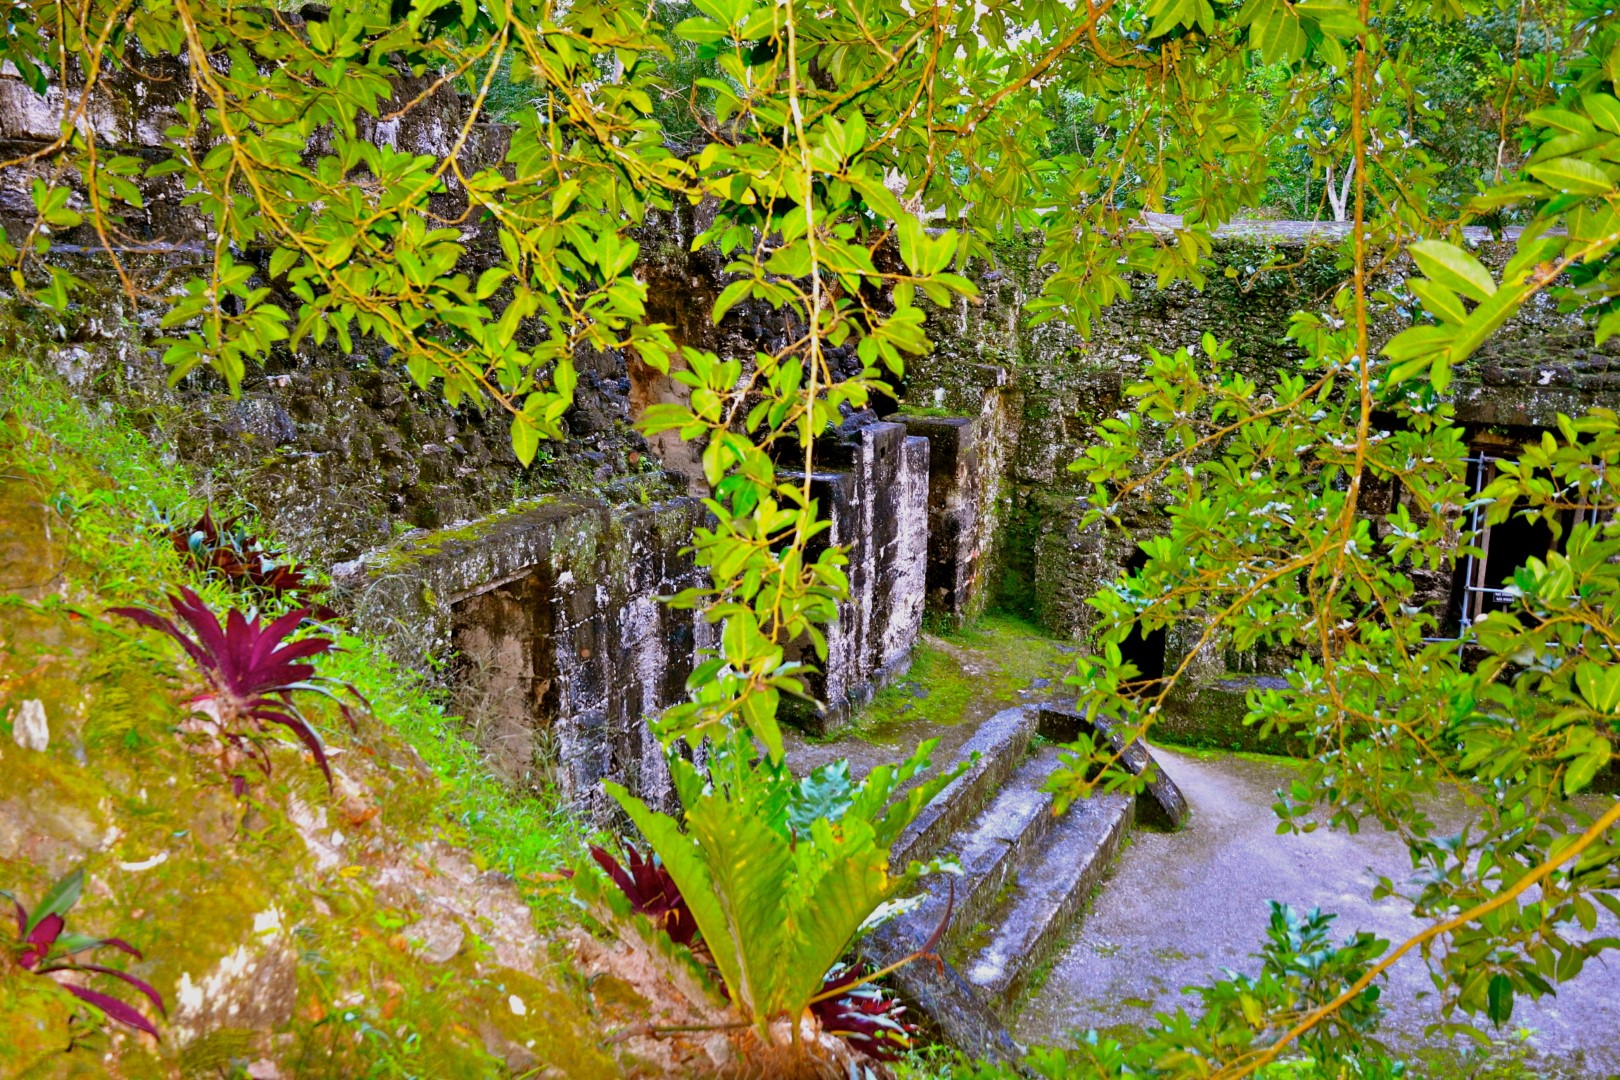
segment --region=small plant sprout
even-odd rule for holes
[[[208,721],[224,747],[226,769],[238,796],[245,790],[246,779],[234,769],[239,756],[253,760],[267,776],[272,770],[263,737],[271,724],[289,729],[310,752],[331,785],[332,775],[323,741],[293,700],[295,694],[308,691],[334,699],[353,729],[354,719],[350,706],[333,691],[339,689],[363,701],[353,687],[319,676],[307,659],[335,649],[333,640],[317,634],[289,642],[288,638],[310,612],[306,608],[293,611],[267,623],[233,608],[223,622],[191,589],[181,588],[179,596],[169,596],[171,608],[192,633],[186,633],[174,619],[144,607],[119,607],[108,611],[169,635],[181,644],[206,680],[207,688],[190,702],[194,712]]]
[[[125,982],[147,998],[162,1016],[167,1014],[161,995],[149,983],[124,971],[100,965],[80,962],[76,957],[103,948],[114,948],[141,960],[143,954],[121,938],[93,938],[64,931],[66,915],[78,901],[84,887],[84,871],[79,868],[57,882],[29,912],[13,894],[0,889],[0,895],[10,899],[16,912],[17,940],[12,950],[14,962],[21,968],[40,976],[55,976],[65,973],[104,975]],[[158,1031],[146,1016],[126,1002],[105,993],[56,978],[62,988],[115,1021],[158,1038]]]

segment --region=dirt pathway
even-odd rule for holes
[[[1305,836],[1278,836],[1270,804],[1294,768],[1287,762],[1230,756],[1205,757],[1155,750],[1193,807],[1191,824],[1175,835],[1138,831],[1078,932],[1017,1020],[1016,1036],[1029,1043],[1061,1043],[1073,1029],[1124,1030],[1150,1021],[1154,1012],[1197,1006],[1197,998],[1181,996],[1179,987],[1213,980],[1222,966],[1253,972],[1259,964],[1248,957],[1262,942],[1270,899],[1339,913],[1337,939],[1364,928],[1396,942],[1421,926],[1401,900],[1370,901],[1374,870],[1402,881],[1411,871],[1404,843],[1373,826],[1356,835],[1323,829]],[[1598,1080],[1620,1077],[1620,957],[1611,956],[1591,965],[1556,997],[1532,1003],[1521,998],[1500,1038],[1512,1044],[1519,1028],[1531,1030],[1519,1050],[1498,1045],[1492,1054],[1498,1062],[1523,1054],[1484,1073],[1461,1067],[1462,1045],[1427,1039],[1422,1029],[1439,1018],[1428,971],[1414,955],[1397,966],[1383,994],[1390,1011],[1382,1036],[1396,1053],[1420,1060],[1415,1076],[1565,1077]],[[1620,933],[1607,914],[1597,933]]]

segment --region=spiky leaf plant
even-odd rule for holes
[[[315,728],[295,704],[294,696],[301,692],[319,693],[334,700],[353,727],[351,707],[333,691],[340,689],[359,699],[352,687],[320,677],[307,659],[335,649],[333,640],[319,635],[287,640],[311,612],[301,608],[266,623],[233,607],[223,622],[194,591],[183,587],[168,600],[176,615],[192,632],[188,634],[175,620],[148,608],[118,607],[108,611],[169,635],[181,644],[205,680],[206,688],[190,702],[193,710],[209,724],[227,749],[227,769],[238,794],[245,790],[246,778],[234,770],[234,754],[253,760],[267,776],[272,769],[263,738],[272,725],[286,728],[308,749],[331,785],[332,775],[324,744]]]
[[[961,769],[926,780],[896,795],[906,783],[929,767],[934,740],[923,743],[905,763],[877,767],[859,784],[821,769],[801,782],[768,755],[761,756],[745,732],[712,744],[705,771],[675,752],[670,755],[671,771],[684,809],[684,822],[652,810],[615,783],[604,784],[653,847],[689,907],[732,1001],[769,1042],[769,1020],[779,1016],[799,1017],[820,992],[826,974],[847,952],[872,913],[911,886],[930,866],[914,862],[898,873],[890,871],[890,848],[905,827]],[[839,798],[828,798],[827,786],[836,783],[845,787]]]
[[[102,975],[123,981],[147,998],[162,1016],[166,1014],[163,998],[149,983],[123,970],[79,961],[78,956],[103,948],[113,948],[141,960],[142,954],[127,942],[117,937],[97,938],[65,932],[66,917],[83,892],[84,874],[81,867],[57,882],[29,912],[12,893],[0,889],[0,895],[12,900],[18,933],[13,957],[20,968],[41,976],[75,973]],[[64,990],[102,1012],[106,1017],[156,1037],[160,1035],[150,1020],[135,1007],[111,995],[73,982],[57,979]]]
[[[177,525],[163,518],[163,530],[177,552],[199,570],[215,574],[239,588],[248,587],[278,597],[307,603],[326,588],[308,578],[308,568],[267,545],[247,529],[240,514],[217,523],[210,508],[205,508],[203,514],[191,525]],[[323,619],[332,615],[330,609],[316,605],[313,610]]]

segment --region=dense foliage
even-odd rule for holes
[[[1138,276],[1203,284],[1214,229],[1293,184],[1317,182],[1346,219],[1343,288],[1293,323],[1299,370],[1257,387],[1218,341],[1151,359],[1132,414],[1107,422],[1079,468],[1095,483],[1096,525],[1141,498],[1167,507],[1165,531],[1141,539],[1147,565],[1094,599],[1105,630],[1076,677],[1086,705],[1144,733],[1202,647],[1264,648],[1291,659],[1289,689],[1255,696],[1252,719],[1308,737],[1315,761],[1281,808],[1287,823],[1378,821],[1403,832],[1424,875],[1413,906],[1434,925],[1389,952],[1359,941],[1327,989],[1254,996],[1210,1014],[1220,1031],[1155,1031],[1156,1059],[1110,1056],[1098,1067],[1116,1075],[1248,1075],[1337,1019],[1346,1032],[1381,969],[1421,948],[1451,1009],[1505,1020],[1516,994],[1543,994],[1614,943],[1576,933],[1616,902],[1619,806],[1572,802],[1611,757],[1617,711],[1613,413],[1567,418],[1476,497],[1464,485],[1466,444],[1445,397],[1459,368],[1514,313],[1542,294],[1588,319],[1600,340],[1619,329],[1620,27],[1600,0],[1533,5],[1392,0],[1111,0],[918,6],[905,0],[704,0],[672,27],[663,7],[616,0],[348,3],[303,16],[236,3],[13,0],[0,54],[28,78],[64,85],[62,138],[28,157],[55,170],[35,186],[36,227],[3,248],[14,287],[56,307],[72,302],[72,275],[44,259],[51,233],[85,227],[115,253],[144,181],[177,176],[213,241],[209,268],[167,302],[175,376],[207,366],[236,387],[246,366],[284,340],[378,338],[417,384],[507,410],[520,459],[563,431],[579,349],[619,349],[672,376],[689,394],[646,413],[642,426],[699,442],[716,524],[695,541],[711,587],[676,597],[722,623],[721,646],[661,726],[686,806],[685,826],[622,799],[678,884],[735,1000],[756,1019],[803,1008],[872,908],[888,896],[885,811],[863,794],[795,821],[776,716],[782,694],[803,691],[790,643],[818,636],[846,587],[839,549],[813,543],[826,526],[810,496],[816,438],[903,376],[905,358],[928,350],[923,306],[970,302],[977,290],[963,270],[1012,228],[1041,228],[1051,272],[1027,315],[1087,327]],[[682,348],[646,317],[634,230],[679,200],[707,201],[715,215],[692,247],[718,252],[732,276],[711,317],[749,306],[781,325],[780,345],[742,357]],[[1514,575],[1515,605],[1451,632],[1439,612],[1405,603],[1416,579],[1472,551],[1466,511],[1541,518],[1561,536],[1560,548]],[[107,153],[83,118],[98,78],[153,57],[182,63],[191,82],[158,162]],[[457,85],[471,100],[444,156],[417,156],[371,141],[378,124],[442,105]],[[1181,668],[1144,696],[1117,649],[1134,627],[1201,626]],[[1132,783],[1104,748],[1080,747],[1053,783],[1066,798]],[[1421,799],[1443,782],[1466,792],[1475,818],[1462,837],[1434,836]],[[1523,223],[1513,257],[1495,273],[1467,250],[1463,225]],[[774,888],[804,904],[832,879],[847,882],[818,921],[762,917],[758,894]],[[469,140],[500,83],[501,116],[516,125],[503,161],[476,160]],[[687,129],[666,145],[672,74],[697,72]],[[711,739],[706,775],[678,752]],[[1409,255],[1419,275],[1400,285],[1383,273]],[[1390,510],[1370,510],[1374,490],[1399,490]],[[1144,211],[1181,217],[1143,229]],[[1407,326],[1383,346],[1375,326]],[[1451,121],[1464,100],[1480,119]]]
[[[684,900],[732,1002],[765,1033],[776,1016],[798,1017],[817,1000],[843,997],[854,979],[826,989],[825,979],[875,912],[902,896],[931,865],[915,863],[896,874],[890,867],[890,847],[920,811],[960,770],[910,784],[929,765],[930,741],[899,765],[878,765],[860,782],[851,781],[846,762],[833,763],[796,781],[783,765],[758,755],[752,740],[742,732],[710,743],[704,771],[677,755],[670,760],[685,826],[670,816],[654,812],[616,783],[606,787],[655,849]]]

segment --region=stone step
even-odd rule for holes
[[[976,752],[979,756],[965,772],[939,793],[897,839],[891,850],[891,865],[903,866],[912,860],[925,860],[938,853],[949,838],[975,817],[996,792],[1023,763],[1032,738],[1039,732],[1039,710],[1026,706],[1015,706],[991,716],[958,750],[957,761],[968,761]]]
[[[915,909],[875,930],[860,947],[872,967],[888,967],[923,946],[939,924],[954,890],[954,906],[939,953],[949,958],[943,962],[922,961],[905,965],[892,975],[893,985],[940,1038],[971,1055],[1015,1064],[1022,1056],[997,1011],[1004,1011],[1078,918],[1137,816],[1137,799],[1105,793],[1075,804],[1060,818],[1050,814],[1051,797],[1039,790],[1061,758],[1058,745],[1030,749],[1035,736],[1070,742],[1083,730],[1107,736],[1128,768],[1151,779],[1140,801],[1142,818],[1154,827],[1177,828],[1185,813],[1185,803],[1175,785],[1159,772],[1146,747],[1125,741],[1071,708],[1030,702],[993,715],[960,749],[958,760],[980,755],[960,777],[934,798],[891,849],[894,865],[951,853],[961,862],[962,875],[936,875],[922,882],[927,898]]]
[[[999,1008],[1005,1008],[1018,995],[1031,973],[1048,957],[1079,916],[1116,855],[1134,817],[1134,802],[1129,796],[1102,794],[1074,803],[1019,866],[1016,888],[987,917],[992,930],[987,944],[963,962],[961,970],[965,980],[979,989]]]
[[[933,875],[922,882],[927,896],[921,905],[905,915],[898,936],[921,945],[938,926],[949,903],[952,911],[945,938],[946,948],[958,940],[998,904],[1001,892],[1023,860],[1044,839],[1055,820],[1050,812],[1051,796],[1039,790],[1058,762],[1058,749],[1049,747],[1031,754],[1003,783],[979,814],[949,838],[934,854],[956,856],[962,873]]]

